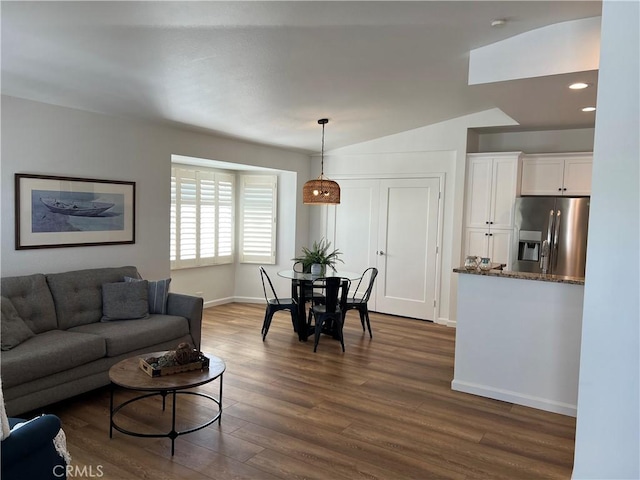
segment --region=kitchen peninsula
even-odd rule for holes
[[[468,270],[462,267],[452,270],[459,274],[454,378],[451,389],[576,417],[584,287],[584,278],[497,270],[482,271],[477,269]]]

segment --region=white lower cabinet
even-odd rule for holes
[[[465,256],[471,255],[481,257],[486,257],[490,258],[492,263],[499,263],[506,264],[508,269],[510,268],[511,250],[513,235],[512,229],[498,229],[488,230],[485,228],[473,228],[471,227],[466,229],[465,242],[466,247]]]

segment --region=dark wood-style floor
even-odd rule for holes
[[[175,457],[170,455],[170,440],[136,438],[116,432],[109,440],[109,389],[100,389],[45,409],[61,417],[77,477],[100,474],[102,479],[372,479],[570,479],[573,461],[575,422],[573,418],[452,391],[449,386],[453,376],[455,329],[420,321],[372,313],[373,340],[363,333],[356,312],[349,313],[345,330],[346,353],[342,353],[338,341],[324,335],[314,355],[312,342],[299,343],[286,312],[277,313],[265,343],[260,336],[264,305],[230,304],[204,310],[203,349],[225,359],[222,422],[177,439]],[[119,416],[124,427],[169,430],[170,404],[163,415],[158,397],[129,405]],[[196,423],[212,413],[211,405],[199,397],[185,396],[178,401],[179,429]],[[199,388],[203,391],[217,396],[218,381]],[[128,394],[120,391],[118,399],[126,399]]]

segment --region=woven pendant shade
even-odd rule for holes
[[[308,181],[303,186],[303,204],[320,205],[325,205],[340,204],[340,187],[336,182],[323,177],[317,179]]]
[[[316,179],[308,181],[303,185],[303,203],[310,205],[331,205],[340,204],[340,186],[334,181],[330,180],[324,176],[323,170],[324,154],[324,126],[328,123],[328,119],[321,119],[317,122],[323,126],[322,135],[321,172],[321,175]]]

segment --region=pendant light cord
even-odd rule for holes
[[[321,152],[321,181],[324,176],[323,172],[324,156],[324,149],[325,129],[325,125],[323,122],[322,127],[322,133]]]

